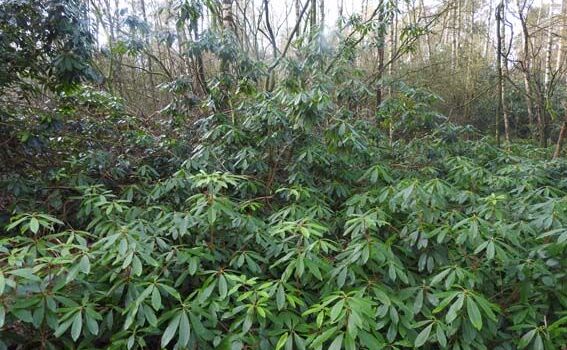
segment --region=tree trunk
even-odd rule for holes
[[[385,15],[385,11],[384,0],[380,0],[379,7],[378,22],[379,20],[380,26],[377,41],[378,39],[378,76],[376,90],[376,108],[378,109],[382,103],[383,85],[384,62],[385,44],[386,27],[384,23]]]
[[[310,22],[310,35],[313,37],[317,29],[317,0],[311,0]]]
[[[553,13],[554,1],[552,0],[549,9],[549,14],[548,18],[549,22],[547,37],[545,63],[544,86],[544,102],[546,106],[551,98],[552,91],[551,87],[552,81],[552,65],[551,65],[553,50],[553,34],[552,27]],[[540,136],[540,142],[542,147],[547,147],[549,114],[544,105],[544,110],[542,114],[542,118],[543,124],[541,128],[542,132]]]
[[[526,105],[530,130],[532,132],[534,120],[533,111],[533,95],[530,78],[531,70],[530,38],[527,23],[527,17],[529,13],[529,8],[524,15],[527,0],[523,0],[523,3],[517,2],[519,12],[518,13],[522,29],[523,49],[523,62],[521,62],[525,92],[524,98]]]
[[[233,0],[222,0],[222,16],[223,30],[233,30],[234,25],[233,16],[232,6]]]
[[[324,30],[325,22],[325,0],[320,0],[319,10],[320,14],[320,27],[322,31]]]
[[[563,143],[564,143],[565,136],[567,133],[567,115],[566,113],[565,119],[560,130],[555,149],[553,156],[553,159],[556,159],[560,157],[561,152]]]
[[[452,25],[452,34],[451,57],[451,72],[455,74],[457,63],[457,50],[458,40],[457,38],[458,34],[457,30],[458,22],[458,11],[460,0],[457,0],[457,4],[454,4],[453,18]],[[452,77],[454,77],[454,74],[452,74]]]
[[[223,34],[225,35],[230,32],[234,30],[234,27],[232,7],[233,0],[222,0],[222,18]],[[221,71],[225,75],[228,71],[229,67],[229,63],[225,56],[221,61]]]
[[[496,28],[497,50],[496,58],[498,79],[497,86],[498,90],[497,97],[498,101],[497,108],[497,112],[495,118],[495,136],[497,144],[501,143],[500,142],[500,123],[501,115],[503,108],[503,85],[502,66],[502,62],[501,58],[502,54],[502,31],[501,33],[502,19],[503,8],[504,4],[503,0],[497,5],[496,10]]]
[[[561,9],[560,28],[559,33],[560,37],[557,50],[556,67],[560,68],[563,64],[565,45],[564,41],[567,34],[567,4],[566,0],[562,0],[561,5]]]
[[[487,27],[487,33],[484,51],[484,58],[488,58],[489,51],[490,45],[490,35],[492,24],[492,19],[493,17],[491,13],[493,6],[493,0],[490,0],[489,7],[489,13]]]
[[[501,19],[500,27],[502,32],[500,37],[501,43],[499,46],[501,64],[499,65],[500,69],[499,76],[500,82],[499,84],[501,97],[500,98],[502,115],[504,124],[504,132],[505,140],[506,144],[510,144],[510,132],[509,115],[506,103],[505,94],[506,91],[505,80],[508,74],[508,57],[506,45],[506,35],[505,4],[502,0],[501,12],[500,21]]]
[[[203,61],[201,51],[197,50],[194,55],[195,56],[196,74],[201,89],[203,94],[209,93],[207,85]],[[199,42],[200,38],[198,22],[198,19],[196,19],[191,21],[190,25],[192,30],[195,42]]]
[[[388,76],[391,80],[393,75],[395,57],[397,49],[398,42],[397,41],[397,14],[394,10],[394,12],[391,16],[390,31],[390,41],[389,50]],[[392,97],[392,89],[391,84],[388,87],[388,95]]]

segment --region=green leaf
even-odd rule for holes
[[[178,344],[181,348],[185,347],[188,343],[190,338],[190,328],[189,319],[186,312],[182,311],[179,326],[179,337]]]
[[[381,341],[374,336],[374,335],[363,330],[361,330],[359,334],[359,338],[362,343],[369,349],[375,350],[373,349],[375,349],[379,350],[384,348],[385,345],[383,341]]]
[[[491,240],[487,247],[486,252],[488,261],[494,258],[495,252],[495,245],[493,240]]]
[[[30,268],[21,268],[23,269],[18,269],[6,272],[9,274],[24,278],[28,280],[37,282],[41,282],[41,279],[34,274],[32,269]]]
[[[64,333],[66,332],[69,327],[70,327],[74,320],[74,319],[75,318],[71,317],[65,321],[58,326],[54,333],[55,337],[59,337]]]
[[[85,316],[87,327],[89,331],[92,335],[98,335],[99,329],[98,324],[95,319],[91,317],[88,314]]]
[[[416,347],[420,347],[424,345],[427,341],[430,335],[433,325],[433,323],[431,323],[419,333],[415,340],[414,345]]]
[[[2,271],[0,269],[0,294],[1,296],[4,292],[6,283],[5,277]]]
[[[343,308],[344,304],[344,300],[340,300],[333,306],[330,312],[330,318],[331,322],[335,322]]]
[[[534,350],[544,350],[544,347],[543,340],[540,334],[537,334],[535,339],[534,342]]]
[[[278,310],[282,310],[285,305],[285,292],[282,284],[279,284],[276,293],[276,303]]]
[[[279,339],[276,345],[275,350],[280,350],[285,344],[288,338],[289,334],[287,331],[286,333],[282,334],[282,335]]]
[[[421,310],[423,305],[424,295],[423,291],[420,289],[417,294],[413,306],[413,312],[416,316]]]
[[[39,230],[39,222],[36,217],[32,217],[30,221],[29,226],[30,230],[36,235]]]
[[[79,337],[81,333],[82,327],[82,313],[78,311],[74,318],[71,329],[71,335],[73,340],[76,341]]]
[[[341,333],[331,344],[328,349],[329,350],[340,350],[342,346],[344,334]]]
[[[85,255],[83,255],[81,259],[79,264],[81,272],[82,272],[85,274],[89,274],[90,272],[90,263],[89,258]]]
[[[161,348],[165,348],[173,338],[178,328],[180,322],[181,316],[181,312],[179,312],[169,323],[167,327],[162,336],[161,343]]]
[[[0,328],[2,328],[4,324],[5,318],[5,310],[4,305],[0,304]]]
[[[218,289],[220,298],[222,299],[226,298],[228,289],[227,284],[226,278],[221,274],[218,279]]]
[[[26,309],[15,309],[10,312],[20,320],[24,322],[32,323],[33,321],[33,317],[31,311]]]
[[[444,299],[439,304],[433,311],[433,313],[437,313],[442,311],[459,293],[457,292],[452,292],[449,296]]]
[[[445,333],[440,325],[437,325],[436,330],[436,335],[438,343],[439,343],[443,348],[447,346],[447,339]]]
[[[315,338],[311,344],[311,346],[315,348],[319,346],[327,340],[336,332],[337,328],[338,327],[332,327],[324,332],[316,338]]]
[[[459,310],[463,307],[464,300],[465,298],[464,293],[461,293],[455,302],[451,306],[448,311],[446,317],[447,322],[450,323],[454,321],[457,318]]]
[[[143,270],[142,264],[141,261],[138,256],[134,256],[132,260],[132,264],[131,266],[132,270],[132,274],[135,276],[139,276],[142,274]]]
[[[474,254],[477,254],[486,248],[486,247],[489,243],[489,241],[485,241],[477,247],[474,252]]]
[[[531,341],[535,335],[537,330],[536,328],[533,329],[522,336],[518,344],[518,349],[522,349],[528,346]]]
[[[356,344],[354,338],[353,338],[354,336],[349,333],[347,333],[344,339],[345,350],[356,350]]]
[[[180,298],[180,296],[178,292],[173,288],[167,285],[163,284],[159,284],[159,288],[162,289],[170,295],[177,299],[178,301]]]
[[[152,303],[152,307],[157,311],[161,308],[161,295],[159,289],[156,287],[154,287],[152,291],[151,302]]]
[[[212,339],[212,337],[211,332],[204,327],[199,318],[199,317],[194,314],[194,313],[190,312],[189,315],[193,331],[200,337],[206,340],[208,340]]]
[[[468,297],[466,302],[467,312],[469,319],[473,325],[477,330],[481,330],[482,328],[482,317],[481,315],[478,307],[471,297]]]

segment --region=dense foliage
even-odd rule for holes
[[[31,80],[39,81],[53,88],[67,88],[82,77],[95,77],[95,73],[87,63],[90,57],[93,38],[89,30],[85,4],[79,0],[52,0],[48,1],[32,0],[7,0],[0,3],[0,93],[7,87],[18,83],[20,89],[25,91],[35,89],[37,85],[31,84]]]
[[[20,344],[36,348],[149,348],[170,347],[196,349],[397,349],[413,347],[463,349],[558,349],[566,342],[567,302],[565,283],[567,225],[567,164],[564,159],[549,161],[545,152],[520,143],[507,150],[496,148],[469,129],[444,124],[438,115],[424,112],[431,96],[408,88],[393,102],[391,115],[413,115],[404,139],[391,143],[375,122],[358,119],[334,102],[342,87],[321,77],[308,89],[298,89],[298,78],[290,73],[289,80],[270,93],[249,91],[234,94],[230,103],[239,103],[231,113],[216,112],[198,121],[198,140],[189,156],[170,144],[146,142],[145,148],[156,147],[169,156],[141,157],[137,164],[128,162],[128,151],[115,159],[100,150],[75,156],[43,178],[47,183],[27,183],[5,177],[4,192],[13,213],[0,242],[0,316],[2,347]],[[126,138],[133,148],[143,138],[138,133]],[[116,120],[129,119],[117,111]]]

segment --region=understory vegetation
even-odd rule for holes
[[[46,53],[30,50],[15,67],[38,63],[22,71],[0,75],[4,104],[0,109],[0,344],[0,349],[84,349],[299,350],[410,349],[563,350],[567,341],[567,159],[552,155],[554,149],[534,145],[530,138],[500,144],[485,132],[469,125],[452,123],[434,108],[441,101],[431,91],[395,80],[378,106],[364,70],[351,63],[357,48],[348,39],[336,55],[324,51],[316,40],[295,43],[298,57],[279,58],[277,75],[268,63],[255,61],[221,40],[231,40],[231,36],[219,36],[219,47],[210,49],[227,68],[210,77],[199,97],[184,76],[161,84],[155,94],[164,94],[170,102],[155,113],[137,114],[127,99],[96,83],[96,69],[77,60],[78,54],[60,55],[58,49],[88,55],[88,34],[68,31],[78,24],[64,17],[44,24],[55,34]],[[39,81],[33,79],[48,61],[56,66]],[[19,8],[23,21],[30,9]]]
[[[527,144],[514,144],[508,151],[494,146],[473,130],[444,123],[414,140],[390,143],[380,129],[332,103],[333,85],[319,84],[310,91],[297,91],[284,85],[271,94],[253,94],[243,99],[231,115],[217,113],[198,121],[198,140],[191,151],[138,130],[119,139],[124,153],[114,154],[112,148],[93,149],[65,160],[43,177],[37,174],[3,180],[13,200],[13,212],[1,240],[0,319],[4,347],[24,342],[33,347],[62,348],[155,348],[171,346],[194,349],[398,349],[416,347],[462,349],[558,349],[566,340],[565,246],[567,242],[567,163],[564,159],[548,160],[548,153]],[[111,118],[114,125],[129,124],[128,118],[119,114]]]

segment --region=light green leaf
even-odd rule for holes
[[[457,317],[459,312],[463,306],[464,301],[465,297],[464,298],[464,293],[461,293],[457,299],[451,306],[448,311],[446,317],[447,322],[450,323],[454,321]]]
[[[87,327],[90,333],[94,335],[98,335],[99,329],[98,324],[95,319],[94,319],[87,314],[85,317],[86,321]]]
[[[173,338],[176,332],[180,322],[181,314],[182,313],[178,313],[169,323],[167,327],[162,336],[161,343],[161,348],[165,348]]]
[[[182,311],[179,326],[179,334],[178,347],[179,345],[182,349],[183,348],[188,344],[190,337],[190,333],[191,329],[190,328],[189,319],[186,313],[187,312]]]
[[[24,278],[28,280],[37,282],[41,282],[41,279],[34,274],[32,269],[30,268],[21,268],[23,269],[18,269],[6,272],[9,274]]]
[[[543,340],[540,334],[537,334],[535,339],[534,342],[534,350],[544,350],[544,347]]]
[[[436,335],[438,343],[439,343],[443,348],[447,346],[447,339],[445,333],[440,325],[437,325],[436,330]]]
[[[5,289],[6,281],[5,282],[5,277],[2,271],[0,269],[0,295],[2,295]]]
[[[340,350],[342,346],[344,334],[341,333],[331,344],[328,349],[329,350]]]
[[[36,235],[39,230],[39,222],[36,217],[32,217],[30,221],[29,226],[30,230]]]
[[[522,336],[518,344],[518,349],[522,349],[526,347],[531,341],[535,335],[537,330],[538,329],[533,329],[531,330]]]
[[[276,302],[278,310],[282,310],[285,305],[285,292],[282,284],[279,284],[276,293]]]
[[[226,298],[227,294],[227,290],[228,290],[226,278],[221,274],[218,279],[218,289],[220,298],[222,299]]]
[[[416,347],[420,347],[424,345],[427,341],[430,335],[433,325],[433,323],[431,323],[419,333],[415,340],[414,345]]]
[[[482,328],[482,317],[481,315],[478,307],[471,297],[468,297],[466,302],[467,312],[469,319],[473,325],[477,330],[481,330]]]
[[[161,295],[159,289],[156,287],[154,287],[152,291],[151,301],[152,305],[152,306],[156,311],[160,309],[161,307]]]
[[[74,318],[71,329],[71,335],[73,340],[76,341],[79,337],[81,333],[82,327],[82,313],[78,311]]]
[[[85,274],[89,274],[90,272],[90,263],[89,258],[85,255],[83,255],[79,263],[81,272],[82,272]]]
[[[58,326],[54,333],[55,337],[59,337],[64,333],[66,332],[69,327],[70,327],[74,320],[74,319],[75,318],[71,317],[65,321]]]
[[[330,318],[331,322],[335,322],[343,308],[344,304],[344,300],[340,300],[333,306],[330,312]]]
[[[487,247],[486,251],[487,257],[489,260],[493,259],[495,254],[495,246],[494,241],[491,240]]]
[[[285,344],[288,338],[289,334],[287,331],[286,333],[282,334],[282,335],[279,339],[276,345],[275,350],[280,350]]]
[[[2,328],[4,324],[5,318],[5,310],[4,305],[0,304],[0,328]]]

